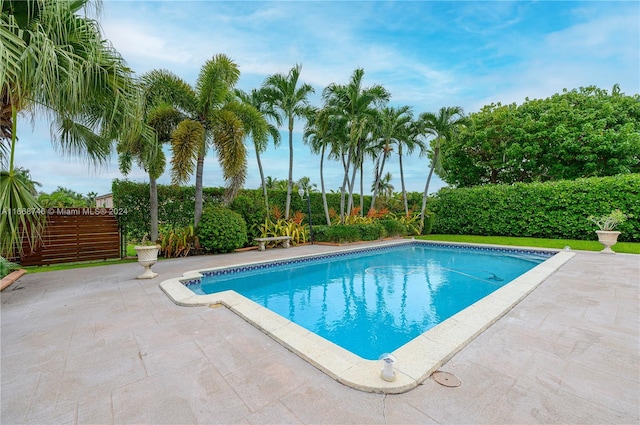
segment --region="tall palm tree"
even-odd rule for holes
[[[267,124],[262,115],[253,106],[238,102],[235,98],[234,87],[239,78],[240,72],[237,65],[227,55],[219,54],[206,62],[202,67],[194,88],[188,87],[184,94],[184,103],[181,107],[186,111],[187,118],[180,122],[172,133],[171,138],[172,154],[171,167],[172,181],[176,184],[184,184],[195,171],[195,200],[194,225],[198,226],[203,208],[203,179],[204,157],[211,146],[215,148],[226,184],[225,202],[230,202],[245,182],[247,169],[246,149],[244,145],[244,138],[250,134],[262,133],[261,138],[267,131]]]
[[[328,110],[324,109],[311,108],[308,114],[303,139],[303,143],[309,143],[312,153],[320,154],[320,173],[321,191],[325,218],[327,225],[331,224],[326,194],[326,190],[324,180],[324,160],[326,156],[326,152],[328,147],[330,156],[335,152],[336,146],[332,142],[337,138],[333,131],[337,127]]]
[[[423,194],[421,210],[421,229],[424,228],[424,216],[430,182],[434,170],[441,169],[440,155],[443,145],[454,138],[458,133],[460,128],[466,124],[467,120],[461,107],[455,106],[453,107],[442,107],[437,114],[429,112],[420,114],[418,122],[420,129],[420,134],[435,136],[430,141],[430,150],[429,154],[431,162]]]
[[[291,194],[293,182],[293,140],[294,120],[297,118],[304,118],[309,105],[308,96],[315,91],[312,86],[305,83],[299,85],[299,78],[302,66],[298,64],[291,69],[287,75],[281,74],[269,75],[263,84],[263,89],[266,97],[266,101],[271,104],[275,111],[277,111],[282,122],[286,121],[288,126],[289,138],[289,170],[285,211],[285,218],[288,219],[290,214]]]
[[[409,212],[406,188],[405,186],[403,162],[403,153],[406,147],[406,154],[411,155],[416,148],[419,148],[421,156],[425,153],[426,147],[420,138],[420,129],[417,121],[413,121],[409,127],[408,132],[408,137],[396,140],[399,163],[402,197],[406,216],[408,216]]]
[[[353,189],[357,172],[362,166],[367,143],[370,138],[376,123],[377,113],[376,109],[384,105],[390,99],[390,93],[380,85],[374,85],[370,87],[363,87],[364,69],[355,69],[347,85],[330,84],[323,92],[323,98],[325,102],[325,107],[331,110],[345,126],[345,132],[347,136],[342,156],[345,173],[343,180],[342,192],[344,198],[344,190],[347,185],[349,189],[349,196],[347,211],[351,210],[353,203]],[[341,215],[344,214],[343,203],[341,199]]]
[[[79,12],[88,5],[88,0],[67,1],[61,0],[28,0],[24,1],[2,1],[0,19],[0,55],[2,59],[0,70],[0,140],[2,148],[2,180],[0,184],[0,203],[10,211],[16,208],[33,208],[38,206],[36,199],[29,192],[29,182],[17,172],[14,162],[17,138],[17,113],[46,114],[52,121],[53,143],[64,154],[79,155],[95,165],[105,162],[109,157],[113,140],[143,131],[139,113],[137,89],[130,71],[120,56],[102,36],[98,23],[89,17],[89,11]],[[44,229],[44,215],[26,215],[2,214],[0,220],[0,252],[8,256],[23,252],[21,240],[26,239],[33,249]]]
[[[248,93],[237,88],[236,93],[241,102],[252,106],[266,118],[271,118],[277,125],[281,124],[278,114],[274,111],[271,104],[266,101],[264,91],[260,89],[254,89]],[[261,185],[263,192],[267,217],[269,217],[269,206],[267,188],[262,163],[260,158],[260,154],[265,152],[268,145],[268,138],[257,135],[253,137],[255,153],[261,180]],[[281,138],[280,133],[275,125],[268,123],[268,133],[271,137],[275,147],[279,146]]]
[[[374,151],[377,156],[377,160],[375,170],[375,176],[371,206],[370,208],[374,208],[377,195],[380,189],[380,184],[383,174],[386,160],[390,155],[394,144],[399,145],[410,138],[410,131],[413,116],[410,106],[405,106],[401,107],[385,107],[380,112],[380,120],[377,134],[377,143]]]
[[[150,186],[149,202],[150,206],[150,240],[156,241],[159,235],[158,226],[158,211],[157,180],[164,172],[166,164],[166,158],[162,147],[171,141],[171,135],[178,123],[184,119],[185,115],[179,108],[184,102],[185,93],[188,93],[189,86],[173,74],[164,70],[154,70],[142,75],[140,82],[143,99],[143,118],[145,123],[154,130],[153,137],[144,137],[144,133],[130,140],[122,139],[118,145],[118,149],[121,172],[126,175],[130,170],[132,161],[136,161],[138,165],[148,173]]]

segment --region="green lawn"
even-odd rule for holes
[[[519,246],[546,248],[563,249],[568,246],[574,250],[600,251],[604,247],[597,241],[550,239],[513,237],[491,236],[459,235],[439,235],[428,235],[416,237],[418,239],[438,241],[459,242]],[[619,242],[611,248],[616,252],[635,254],[640,254],[640,243],[624,242]]]
[[[93,267],[98,266],[129,263],[138,261],[135,259],[115,259],[113,260],[101,260],[70,263],[57,264],[41,266],[32,266],[22,267],[29,273],[36,273],[71,269]]]

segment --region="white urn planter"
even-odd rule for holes
[[[138,263],[145,268],[144,272],[136,278],[140,279],[150,279],[155,278],[158,274],[151,270],[151,266],[157,262],[159,246],[155,245],[144,246],[135,246],[134,248],[136,251],[138,259]]]
[[[595,232],[599,235],[598,236],[599,241],[605,248],[599,253],[604,253],[615,254],[615,252],[610,248],[617,243],[617,239],[621,232],[617,231],[611,231],[599,230]]]

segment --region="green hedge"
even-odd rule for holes
[[[139,239],[150,232],[149,223],[149,184],[128,181],[115,179],[112,183],[112,190],[114,201],[114,206],[128,212],[118,217],[120,224],[130,238]],[[159,206],[158,217],[161,225],[166,225],[172,228],[182,228],[193,223],[195,199],[195,190],[193,186],[185,187],[169,185],[158,185],[158,200]],[[262,190],[241,190],[238,195],[228,207],[242,216],[247,224],[247,229],[250,240],[257,235],[259,225],[263,223],[266,216]],[[313,225],[326,224],[321,193],[310,193],[312,220]],[[221,205],[224,193],[224,188],[207,188],[203,188],[204,207]],[[286,191],[278,191],[274,190],[268,192],[270,208],[277,205],[284,217],[286,197]],[[308,209],[306,198],[302,199],[297,193],[292,193],[291,200],[291,215],[297,211],[301,211],[307,221]],[[340,209],[340,193],[327,193],[327,205],[338,213]],[[371,196],[364,196],[365,211],[368,210],[371,200]],[[354,195],[354,204],[359,207],[360,195]]]
[[[317,242],[345,243],[361,241],[370,241],[382,239],[386,236],[385,227],[380,223],[375,223],[371,224],[339,225],[328,226],[322,225],[313,227],[314,239]]]
[[[149,184],[116,179],[112,182],[113,206],[127,213],[117,216],[120,224],[129,237],[139,239],[150,232],[149,221],[150,206],[149,201]],[[193,223],[195,199],[195,187],[191,186],[186,187],[167,185],[158,185],[158,215],[160,224],[172,228],[183,228]],[[203,195],[205,206],[219,205],[224,196],[224,188],[204,188]]]
[[[570,181],[506,185],[489,185],[473,188],[441,189],[428,206],[435,213],[433,233],[497,236],[509,236],[593,240],[597,239],[594,225],[586,217],[606,214],[618,208],[632,217],[617,228],[622,232],[618,240],[636,242],[640,241],[640,174],[630,174],[610,177],[581,179]]]

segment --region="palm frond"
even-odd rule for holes
[[[215,107],[223,104],[239,79],[240,73],[238,65],[227,56],[223,54],[218,54],[206,62],[201,69],[199,76],[196,83],[196,91],[198,94],[198,111],[206,117]]]
[[[68,117],[57,117],[62,119],[52,125],[52,129],[55,129],[54,134],[58,133],[58,143],[54,143],[54,149],[58,150],[63,156],[86,157],[93,165],[98,165],[106,162],[111,154],[111,140],[97,134],[92,131],[92,126],[83,125],[83,123],[74,121]]]
[[[41,213],[41,207],[31,190],[31,184],[22,174],[3,170],[0,173],[0,203],[3,207],[0,216],[0,255],[6,258],[12,258],[17,255],[22,255],[24,251],[24,241],[32,251],[41,240],[45,229],[46,215]]]
[[[214,144],[222,171],[226,189],[225,198],[228,201],[232,199],[240,188],[243,186],[246,179],[247,170],[246,149],[243,141],[245,134],[242,121],[232,111],[226,110],[222,110],[216,115],[214,129]]]
[[[185,120],[179,123],[171,138],[171,145],[173,156],[171,162],[172,170],[171,168],[172,182],[175,184],[182,184],[186,182],[195,169],[197,156],[199,151],[203,147],[205,132],[204,127],[199,122],[191,120]]]

